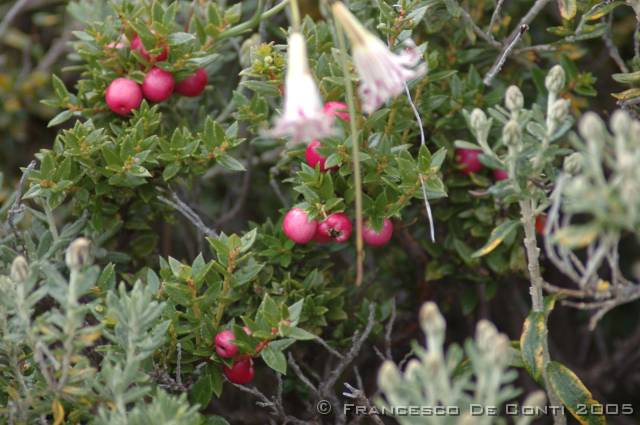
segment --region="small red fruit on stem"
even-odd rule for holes
[[[234,343],[235,337],[234,333],[230,330],[225,330],[218,333],[215,338],[215,342],[216,352],[220,357],[225,358],[232,358],[237,354],[239,350],[236,344]]]
[[[312,240],[315,234],[318,224],[316,220],[309,220],[308,214],[303,210],[299,208],[293,208],[285,215],[282,227],[286,236],[293,241],[299,244],[305,244]]]
[[[252,381],[255,375],[252,358],[248,357],[247,358],[239,359],[234,361],[231,367],[223,366],[223,372],[229,381],[236,384],[244,385]]]
[[[378,231],[375,230],[366,223],[365,223],[363,231],[363,238],[364,242],[371,246],[378,247],[386,245],[390,240],[392,236],[393,232],[393,225],[392,221],[388,219],[384,219],[383,223],[383,227]]]
[[[117,78],[110,83],[105,93],[105,100],[110,110],[118,115],[125,116],[129,114],[132,110],[136,109],[140,106],[142,99],[142,91],[140,87],[135,81],[125,78]]]
[[[195,73],[187,77],[181,81],[176,84],[175,91],[181,95],[191,97],[195,97],[201,94],[204,90],[208,82],[208,75],[204,69],[199,68]]]
[[[480,171],[483,167],[483,166],[479,159],[479,156],[481,152],[480,150],[468,149],[460,148],[456,150],[456,161],[462,166],[461,171],[466,174],[468,174]]]
[[[494,169],[493,172],[494,177],[496,181],[501,181],[505,180],[509,178],[508,172],[504,170],[498,169]]]
[[[338,243],[342,243],[347,241],[351,235],[353,226],[348,216],[343,213],[336,213],[329,216],[318,224],[315,239],[320,242],[330,241],[334,241]]]
[[[350,116],[348,112],[348,107],[345,103],[336,101],[331,101],[324,104],[323,110],[325,114],[333,115],[341,119],[346,122],[350,121]]]
[[[319,168],[321,172],[327,171],[325,165],[326,161],[326,157],[325,157],[317,151],[317,148],[321,147],[321,142],[317,140],[313,140],[307,147],[305,153],[306,161],[308,165],[314,168],[319,164]],[[330,171],[337,167],[335,167],[328,170]]]
[[[169,72],[156,67],[154,67],[146,74],[142,87],[142,91],[146,99],[156,102],[164,101],[170,97],[174,90],[175,85],[175,81],[172,74]]]
[[[135,35],[130,44],[131,50],[137,50],[147,61],[152,62],[158,62],[166,60],[168,56],[169,49],[167,45],[162,45],[162,50],[159,54],[155,56],[151,56],[144,46],[139,36]]]
[[[544,235],[544,231],[545,231],[547,217],[546,214],[541,214],[537,216],[536,215],[535,226],[536,230],[540,235]]]

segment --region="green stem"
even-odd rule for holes
[[[262,20],[267,18],[278,12],[284,8],[283,3],[286,5],[286,1],[284,1],[268,11],[263,13],[264,5],[264,0],[258,0],[255,14],[249,20],[228,29],[218,35],[217,40],[220,40],[240,35],[256,27]],[[272,12],[272,11],[277,8],[276,12]]]
[[[57,228],[55,223],[55,219],[53,215],[53,212],[48,202],[49,201],[45,201],[43,207],[46,216],[50,231],[55,242],[59,237],[59,236]]]
[[[297,0],[290,0],[291,18],[291,23],[293,32],[300,32],[301,18],[299,6]]]
[[[359,144],[359,136],[356,121],[355,97],[351,81],[351,74],[349,68],[345,36],[342,28],[338,22],[336,22],[336,29],[339,49],[341,53],[340,58],[344,76],[346,92],[346,96],[350,117],[350,129],[352,144],[352,150],[353,172],[355,197],[356,219],[356,239],[357,267],[355,284],[358,286],[362,283],[363,275],[364,251],[362,235],[363,223],[363,215],[362,186],[360,165]]]

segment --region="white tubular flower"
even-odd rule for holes
[[[299,32],[295,32],[290,35],[288,42],[288,58],[285,85],[285,92],[284,113],[276,119],[274,127],[266,133],[272,137],[289,137],[294,143],[327,137],[333,135],[332,126],[335,119],[334,115],[323,113],[323,103],[318,89],[309,69],[304,37]]]
[[[414,43],[409,41],[404,51],[399,54],[392,53],[386,45],[377,37],[366,29],[348,9],[342,2],[335,2],[332,7],[332,11],[335,18],[345,30],[351,42],[355,67],[360,77],[359,96],[361,97],[364,111],[369,114],[377,109],[388,100],[399,95],[403,92],[405,83],[426,74],[426,64],[418,65],[421,59],[421,55]]]

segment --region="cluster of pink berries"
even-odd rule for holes
[[[194,97],[201,94],[208,82],[208,76],[205,70],[201,68],[194,73],[176,84],[174,77],[171,73],[160,68],[154,66],[147,72],[142,85],[130,79],[122,77],[114,79],[109,85],[105,93],[105,100],[110,110],[118,115],[125,116],[129,114],[140,106],[143,97],[152,102],[161,102],[167,100],[175,91],[183,96]],[[137,34],[130,43],[131,49],[137,51],[151,64],[167,60],[169,50],[168,46],[164,45],[161,52],[155,56],[150,55],[144,47]],[[113,43],[109,46],[118,49],[125,47],[123,43]]]
[[[480,150],[460,148],[456,150],[456,160],[461,166],[461,171],[466,174],[475,173],[483,169],[483,165],[480,161],[479,156],[482,152]],[[494,169],[493,174],[496,181],[506,180],[508,177],[507,171],[499,169]]]
[[[222,358],[229,359],[233,359],[233,363],[230,367],[226,366],[223,367],[223,372],[229,381],[237,384],[244,385],[252,381],[255,375],[252,356],[246,355],[239,355],[239,347],[233,342],[236,338],[232,330],[225,330],[218,333],[215,338],[216,353]],[[245,333],[250,334],[249,328],[244,327]]]
[[[283,231],[288,238],[299,244],[306,244],[313,240],[317,243],[324,244],[331,242],[345,243],[350,237],[354,228],[350,219],[345,213],[334,213],[329,215],[321,221],[309,220],[308,214],[300,208],[293,208],[285,216],[283,222]],[[385,219],[381,231],[376,231],[365,223],[363,230],[363,239],[369,246],[382,246],[387,244],[393,235],[393,224],[390,219]],[[320,140],[314,140],[306,147],[305,156],[307,164],[312,167],[319,166],[320,172],[331,172],[337,170],[337,167],[326,168],[326,158],[316,150],[322,146]],[[347,107],[344,103],[332,101],[324,104],[324,113],[335,116],[345,121],[350,121],[350,116],[346,111]]]

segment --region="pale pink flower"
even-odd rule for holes
[[[426,65],[420,64],[421,58],[420,52],[412,41],[406,42],[406,48],[398,54],[391,52],[385,43],[366,29],[348,9],[342,2],[335,2],[332,7],[333,14],[335,18],[345,30],[351,42],[354,62],[355,67],[360,77],[360,83],[358,93],[362,100],[362,107],[365,113],[372,113],[388,100],[401,94],[407,82],[422,76],[426,71]]]
[[[324,112],[320,92],[312,76],[309,68],[304,37],[299,32],[295,32],[290,35],[288,42],[288,55],[287,70],[285,82],[285,97],[283,114],[277,118],[272,129],[265,133],[270,137],[289,137],[294,143],[327,137],[333,135],[332,126],[335,120],[335,116]]]

